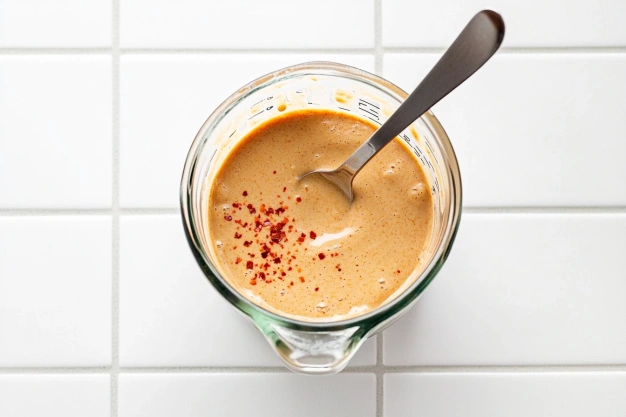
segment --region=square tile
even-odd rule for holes
[[[158,417],[175,416],[182,417],[221,416],[272,416],[279,417],[296,416],[300,417],[319,416],[372,417],[376,416],[376,391],[375,376],[371,374],[342,374],[330,376],[305,376],[288,373],[255,373],[201,374],[121,374],[119,378],[119,417],[136,417],[143,416]]]
[[[434,46],[447,47],[455,38],[476,12],[485,9],[491,9],[501,13],[507,28],[503,46],[526,47],[575,47],[626,46],[626,27],[623,23],[626,18],[626,2],[610,0],[600,0],[593,2],[568,2],[561,0],[529,0],[522,2],[502,0],[467,0],[462,2],[451,0],[443,0],[435,2],[412,2],[401,0],[382,0],[383,42],[384,47],[430,47]],[[413,19],[412,24],[406,23],[409,16]]]
[[[153,2],[149,0],[120,0],[120,17],[121,45],[126,48],[148,47],[167,48],[217,48],[221,49],[244,48],[290,48],[299,49],[322,48],[374,48],[374,0],[369,0],[318,0],[313,4],[302,5],[288,0],[266,0],[261,4],[252,0],[235,0],[219,2],[210,2],[199,0],[182,0],[174,2]]]
[[[573,214],[464,214],[456,243],[446,264],[414,308],[384,333],[384,362],[388,365],[454,366],[459,365],[555,365],[626,364],[626,306],[624,302],[626,259],[626,214],[587,215]]]
[[[623,138],[626,125],[623,110],[626,106],[626,54],[498,54],[464,84],[435,106],[434,111],[449,135],[458,157],[463,179],[464,204],[470,206],[625,206],[626,202],[623,180],[626,176],[626,165],[623,157],[626,153],[626,142]],[[384,77],[411,91],[436,62],[439,56],[432,54],[391,54],[384,57]]]
[[[106,375],[7,375],[0,375],[0,415],[6,417],[38,417],[43,416],[58,417],[110,417],[110,377]]]
[[[125,367],[184,366],[280,366],[281,362],[261,334],[226,301],[221,297],[204,276],[192,255],[184,234],[180,216],[123,216],[121,220],[120,269],[120,365]],[[352,365],[373,365],[375,361],[375,340],[369,340],[352,360]]]
[[[112,160],[112,109],[111,59],[103,56],[0,56],[0,112],[2,118],[0,132],[0,208],[102,208],[111,206]]]
[[[450,373],[388,374],[384,376],[384,417],[396,417],[414,415],[425,417],[459,416],[470,417],[501,417],[554,416],[585,417],[589,416],[620,417],[626,415],[626,372],[604,373],[588,372],[582,373],[568,372],[564,373],[474,373],[454,374]]]
[[[105,47],[111,45],[111,0],[91,0],[87,2],[80,0],[60,0],[56,1],[38,0],[9,0],[0,2],[0,16],[2,20],[0,34],[0,47],[30,47],[34,48],[51,47]]]
[[[103,216],[65,217],[46,216],[42,217],[0,217],[0,367],[17,367],[106,366],[111,364],[111,269],[112,262],[111,219]]]
[[[331,60],[373,71],[375,57],[366,55],[299,54],[295,55],[221,55],[123,56],[121,66],[121,114],[120,165],[121,173],[120,204],[124,207],[178,207],[180,181],[184,163],[191,143],[203,123],[220,103],[238,89],[259,76],[290,65],[315,60]]]

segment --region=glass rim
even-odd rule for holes
[[[189,245],[196,260],[207,278],[220,294],[236,308],[253,319],[258,325],[260,316],[266,322],[275,323],[288,328],[306,331],[335,331],[360,326],[367,322],[375,326],[408,307],[414,302],[439,271],[448,256],[456,235],[460,221],[462,200],[460,171],[454,150],[447,134],[434,114],[429,110],[420,118],[432,132],[445,160],[444,168],[448,171],[450,191],[451,206],[441,242],[430,262],[415,281],[404,292],[385,304],[365,314],[341,320],[328,322],[304,321],[277,314],[250,301],[235,290],[215,269],[199,243],[192,205],[192,190],[193,174],[209,129],[218,124],[237,104],[255,91],[298,76],[332,75],[346,77],[366,83],[401,101],[409,97],[406,92],[392,83],[376,75],[360,69],[343,64],[325,61],[312,61],[283,68],[258,78],[237,90],[215,109],[200,128],[191,145],[185,162],[181,180],[180,193],[180,206],[184,229]]]

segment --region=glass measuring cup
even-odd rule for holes
[[[219,272],[216,255],[208,228],[208,199],[212,182],[228,154],[246,134],[254,126],[283,112],[320,107],[358,115],[380,125],[386,120],[407,96],[405,92],[382,78],[355,68],[330,62],[312,62],[286,68],[264,76],[239,89],[218,107],[203,125],[193,142],[186,161],[181,182],[181,211],[186,235],[192,251],[203,272],[219,293],[235,307],[260,330],[275,351],[288,367],[297,372],[313,374],[335,373],[343,369],[364,341],[390,325],[408,310],[441,268],[450,250],[459,224],[461,211],[461,180],[456,158],[446,133],[432,113],[428,112],[406,129],[400,136],[414,154],[426,173],[433,199],[433,230],[426,248],[421,254],[422,265],[413,272],[405,284],[380,307],[364,315],[333,322],[317,322],[301,321],[275,314],[250,301],[238,293]]]

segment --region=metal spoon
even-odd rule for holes
[[[408,126],[467,79],[492,57],[502,43],[505,31],[504,22],[498,13],[485,9],[474,16],[449,48],[425,78],[402,104],[376,132],[365,142],[338,168],[333,170],[317,170],[304,174],[300,179],[312,174],[319,174],[338,187],[352,203],[353,199],[352,183],[354,178],[367,162]]]

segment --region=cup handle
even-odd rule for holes
[[[365,340],[358,326],[336,331],[318,332],[305,331],[286,328],[272,323],[261,330],[272,347],[287,366],[295,372],[307,374],[331,374],[342,371]]]

